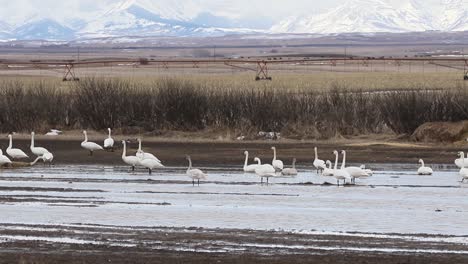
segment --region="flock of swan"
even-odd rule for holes
[[[334,150],[335,162],[321,160],[318,156],[318,148],[314,147],[315,157],[313,164],[318,174],[322,176],[335,178],[338,186],[342,183],[343,185],[347,183],[355,184],[357,179],[367,178],[373,176],[373,171],[368,169],[363,164],[359,167],[353,166],[346,166],[346,151],[341,150],[342,160],[340,167],[339,162],[340,152]],[[271,164],[262,164],[260,158],[254,157],[254,164],[248,164],[249,158],[249,151],[244,151],[245,159],[243,170],[246,173],[254,173],[259,176],[263,185],[265,178],[268,185],[270,178],[279,177],[293,177],[298,175],[298,171],[296,168],[296,159],[294,157],[291,168],[285,168],[283,161],[277,159],[277,151],[276,147],[272,147],[273,157]],[[164,168],[163,162],[154,155],[142,150],[142,140],[138,139],[139,147],[135,155],[127,155],[127,143],[124,139],[122,142],[123,147],[122,160],[125,164],[129,165],[134,172],[137,166],[148,169],[150,176],[153,170],[159,168]],[[82,148],[88,151],[91,157],[95,151],[108,149],[113,151],[115,142],[113,138],[111,129],[109,127],[108,132],[108,136],[104,141],[103,146],[88,140],[87,132],[83,130],[84,140],[81,144]],[[0,148],[0,167],[4,165],[13,163],[10,159],[26,159],[30,157],[23,151],[17,148],[13,148],[13,135],[8,135],[9,141],[9,145],[6,152],[9,157],[5,156]],[[35,133],[32,131],[30,150],[37,158],[29,164],[33,166],[38,162],[42,160],[45,164],[51,165],[54,158],[53,154],[45,148],[35,146]],[[200,185],[200,180],[206,180],[208,175],[199,169],[193,168],[192,161],[190,156],[186,156],[189,165],[186,173],[191,180],[193,185],[197,184]],[[460,168],[459,174],[462,178],[462,183],[468,179],[468,159],[463,152],[459,152],[459,158],[455,160],[455,164]],[[417,175],[433,175],[432,168],[425,166],[424,160],[420,159],[419,162],[421,165],[417,171]]]

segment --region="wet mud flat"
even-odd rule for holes
[[[183,167],[170,167],[157,171],[151,176],[141,168],[132,173],[128,167],[119,165],[75,165],[71,164],[22,168],[0,171],[0,263],[287,263],[468,263],[468,191],[468,184],[461,183],[456,170],[449,166],[441,166],[433,176],[417,176],[412,165],[396,164],[374,164],[375,175],[371,178],[359,180],[356,185],[336,186],[334,178],[321,177],[307,167],[299,167],[299,176],[272,178],[270,185],[262,185],[256,174],[244,174],[239,167],[219,167],[212,165],[201,168],[208,173],[208,179],[199,186],[193,186]]]
[[[280,231],[262,231],[225,229],[132,227],[73,224],[60,226],[54,225],[32,225],[2,224],[0,228],[0,263],[255,263],[405,263],[468,263],[468,253],[467,238],[450,236],[362,234],[352,233],[346,234],[296,233]]]

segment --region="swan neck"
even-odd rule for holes
[[[273,149],[274,153],[273,161],[277,160],[276,159],[276,148]]]
[[[316,161],[318,158],[318,153],[317,148],[314,148],[315,156]]]
[[[9,148],[12,148],[12,137],[10,134],[9,139]]]
[[[342,161],[341,169],[345,169],[346,157],[346,152],[343,152],[343,163]]]
[[[41,158],[42,157],[37,157],[31,164],[30,162],[30,166],[34,166]]]
[[[336,153],[335,154],[335,158],[336,156],[335,160],[334,169],[336,172],[338,165],[338,155],[340,154]]]
[[[111,132],[110,128],[108,132],[109,138],[111,138]]]
[[[31,148],[34,148],[34,134],[31,134]]]
[[[192,161],[190,157],[189,160],[188,158],[189,164],[188,171],[192,169]]]
[[[84,133],[85,138],[84,142],[88,142],[88,138],[87,133]]]
[[[141,152],[142,150],[142,143],[140,139],[139,142],[139,147],[138,151]]]
[[[123,142],[123,151],[122,156],[123,158],[126,157],[126,144],[127,143]]]
[[[294,170],[296,167],[296,160],[293,160],[293,163],[292,166]]]
[[[423,160],[421,160],[421,166],[424,167],[425,167],[425,164]]]
[[[246,156],[245,159],[244,167],[247,167],[248,165],[248,161],[249,153],[247,152],[245,156]]]

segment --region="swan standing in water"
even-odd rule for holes
[[[166,167],[159,162],[153,159],[143,159],[145,160],[140,160],[140,165],[148,169],[149,173],[149,175],[152,175],[152,171],[156,168],[162,168]]]
[[[297,159],[295,158],[293,159],[292,168],[287,168],[283,169],[282,174],[288,176],[297,176],[298,174],[298,170],[297,172],[296,165]]]
[[[318,148],[316,147],[314,147],[315,157],[313,164],[317,171],[317,175],[318,174],[320,170],[323,174],[323,172],[327,167],[326,168],[326,163],[318,158]]]
[[[42,160],[44,162],[44,166],[47,162],[49,165],[50,166],[52,166],[52,162],[54,158],[53,154],[49,152],[46,153],[45,152],[42,156],[38,156],[35,161],[34,160],[31,164],[30,162],[30,166],[34,166],[39,160]]]
[[[189,166],[186,173],[192,180],[193,187],[194,185],[195,187],[195,183],[196,179],[198,183],[198,187],[200,184],[200,180],[206,180],[207,176],[204,172],[199,169],[193,168],[192,165],[192,161],[190,156],[186,156],[187,161],[188,159],[189,165]]]
[[[3,155],[3,152],[0,148],[0,167],[2,167],[2,166],[7,164],[11,164],[12,162],[7,156]]]
[[[244,152],[245,157],[245,161],[244,166],[243,168],[244,172],[251,173],[255,173],[255,168],[259,165],[257,164],[248,165],[249,152],[247,151]]]
[[[261,177],[261,182],[263,185],[264,179],[265,178],[267,178],[267,185],[269,182],[269,178],[278,176],[276,174],[276,170],[272,165],[268,164],[262,164],[264,165],[260,165],[255,169],[255,173],[260,177]]]
[[[282,161],[277,159],[276,151],[276,147],[272,147],[271,149],[273,150],[274,154],[274,155],[272,162],[272,166],[276,169],[274,170],[281,171],[282,171],[284,167],[284,165]]]
[[[114,140],[111,135],[111,128],[108,128],[108,138],[104,140],[104,149],[111,149],[109,150],[113,151],[114,144]]]
[[[468,168],[465,168],[465,164],[463,163],[462,162],[462,167],[459,172],[459,175],[462,176],[462,181],[461,179],[462,184],[465,180],[468,180]],[[464,158],[464,154],[463,152],[459,152],[460,159],[462,160],[466,159]]]
[[[93,156],[93,153],[94,151],[103,150],[103,147],[93,142],[88,142],[88,140],[87,131],[83,131],[84,136],[85,138],[83,142],[81,143],[81,147],[89,151],[90,152],[90,156]]]
[[[14,159],[23,159],[28,158],[30,157],[21,150],[22,149],[13,148],[12,137],[12,135],[10,134],[8,135],[9,139],[9,145],[6,151],[9,156]]]
[[[352,183],[355,183],[355,179],[358,178],[362,178],[369,177],[369,176],[364,170],[359,167],[346,167],[346,151],[342,150],[343,160],[341,167],[342,170],[346,170],[349,174],[351,177],[351,178]]]
[[[421,159],[420,158],[419,162],[421,165],[421,166],[418,170],[418,175],[432,175],[433,173],[433,172],[432,168],[428,167],[426,167],[424,161]]]
[[[340,180],[343,180],[345,186],[347,178],[348,179],[351,179],[351,176],[346,170],[342,169],[338,169],[339,155],[338,151],[335,150],[333,153],[335,156],[336,157],[334,167],[334,171],[333,176],[337,179],[337,183],[339,187],[340,185]]]
[[[130,165],[132,169],[132,171],[135,171],[135,167],[138,165],[140,165],[141,159],[135,156],[127,156],[126,153],[127,153],[126,148],[126,141],[124,140],[122,141],[123,147],[122,160],[128,165]]]
[[[156,161],[157,161],[162,164],[162,163],[157,157],[150,153],[144,152],[142,149],[142,141],[139,137],[138,141],[139,143],[139,147],[136,156],[143,160],[146,159],[152,159]]]
[[[323,170],[322,175],[323,176],[333,176],[334,174],[334,170],[332,166],[332,162],[328,160],[326,162],[327,167]]]
[[[30,149],[33,154],[39,157],[40,157],[47,153],[51,153],[48,150],[42,147],[35,147],[35,132],[31,132],[31,144]]]

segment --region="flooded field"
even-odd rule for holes
[[[168,168],[149,176],[143,169],[131,174],[128,167],[94,166],[73,166],[39,167],[0,171],[0,242],[4,248],[42,248],[63,250],[64,244],[68,247],[119,248],[132,248],[182,252],[275,255],[280,254],[327,254],[338,250],[344,254],[362,254],[366,257],[373,254],[418,254],[455,255],[468,261],[468,184],[462,184],[456,168],[449,166],[436,166],[434,176],[416,176],[417,165],[375,165],[376,175],[367,179],[359,180],[355,186],[337,187],[334,177],[322,177],[309,170],[303,170],[297,178],[272,178],[269,185],[261,185],[258,175],[241,173],[240,168],[204,168],[210,177],[198,187],[192,185],[183,168]]]

